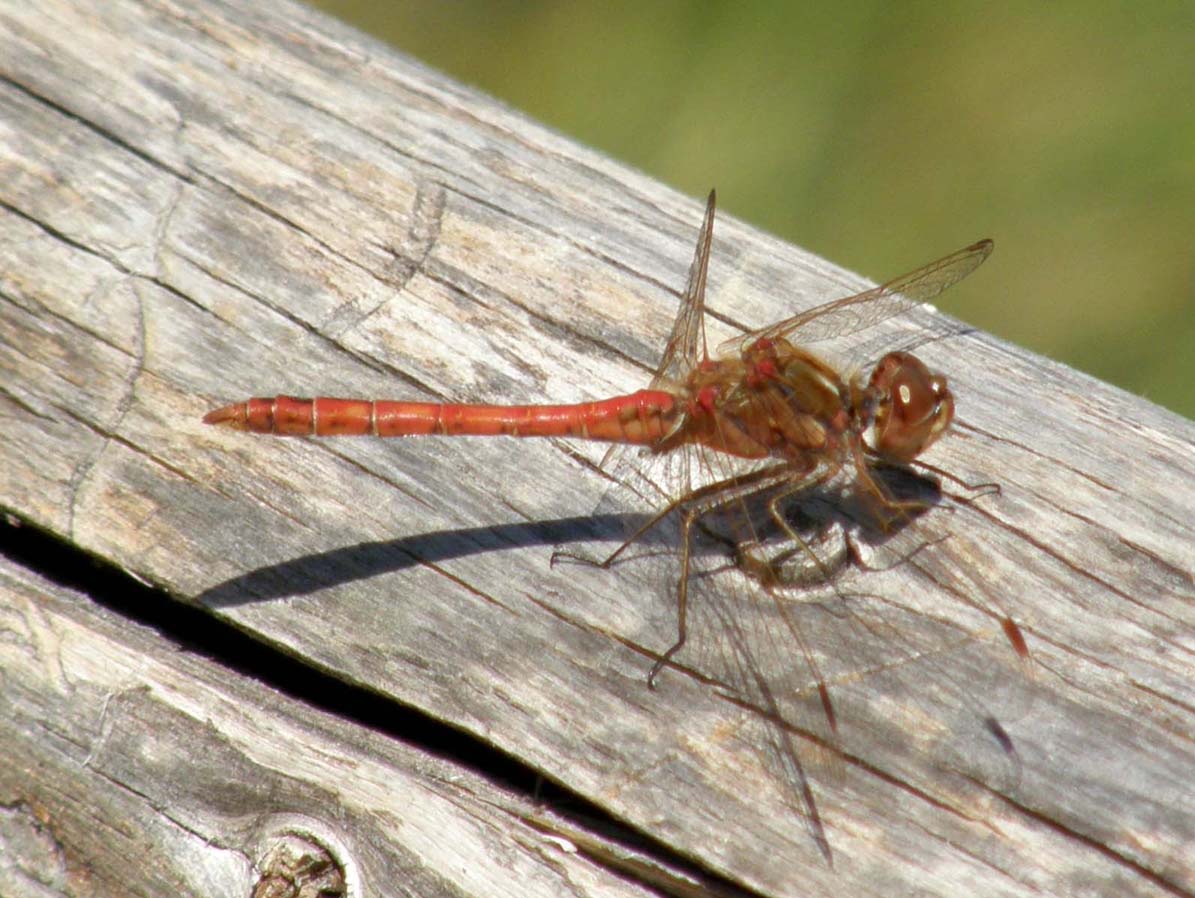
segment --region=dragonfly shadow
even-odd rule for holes
[[[839,502],[835,510],[843,522],[849,521],[855,528],[855,536],[861,543],[874,547],[898,541],[903,531],[931,510],[943,505],[943,491],[937,481],[910,468],[890,465],[876,465],[871,468],[871,477],[894,505],[886,508],[870,496],[856,491]]]
[[[946,531],[931,533],[914,523],[944,501],[939,483],[908,468],[881,467],[871,470],[872,478],[883,492],[885,500],[852,488],[830,485],[814,486],[778,501],[784,527],[774,518],[770,504],[774,492],[764,491],[703,515],[693,550],[696,555],[723,554],[726,562],[707,571],[715,575],[729,567],[737,567],[766,587],[810,588],[825,585],[850,564],[864,570],[883,570],[900,564],[941,539]]]
[[[651,522],[652,514],[629,512],[596,514],[551,520],[435,531],[388,540],[364,542],[307,555],[254,569],[208,588],[197,597],[197,603],[209,608],[234,607],[272,599],[312,594],[328,588],[382,574],[486,552],[543,545],[557,546],[590,541],[616,545]],[[877,472],[885,489],[899,500],[920,503],[910,511],[903,510],[881,525],[863,498],[821,488],[810,489],[792,503],[788,517],[803,540],[813,546],[819,534],[846,524],[860,543],[871,546],[888,542],[918,514],[939,500],[936,484],[904,468]],[[675,527],[653,526],[635,539],[634,551],[627,553],[627,563],[645,554],[667,554],[675,548]],[[703,555],[727,550],[715,540],[697,540],[694,550]],[[761,524],[759,532],[778,539],[778,528]],[[752,517],[762,517],[756,508]]]
[[[586,540],[619,541],[649,520],[649,514],[628,513],[579,516],[554,520],[436,531],[389,540],[364,542],[307,555],[255,569],[209,588],[197,597],[197,602],[209,608],[233,607],[279,598],[305,595],[346,583],[386,573],[486,552],[542,545],[556,545]],[[649,534],[647,540],[659,540]]]

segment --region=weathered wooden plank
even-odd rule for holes
[[[589,399],[642,386],[667,334],[701,208],[304,9],[281,4],[170,6],[117,1],[101,8],[57,2],[0,12],[0,229],[0,399],[4,404],[0,502],[28,519],[330,672],[475,733],[708,867],[766,894],[1181,893],[1194,891],[1193,687],[1195,432],[1189,422],[979,333],[955,333],[920,350],[952,378],[961,422],[928,459],[966,481],[999,480],[1002,494],[934,510],[900,534],[899,546],[951,534],[889,571],[846,570],[842,586],[881,634],[907,637],[886,657],[861,651],[823,621],[844,753],[828,763],[796,735],[835,858],[828,867],[795,800],[794,775],[757,747],[775,732],[701,676],[720,663],[725,642],[704,631],[654,692],[642,680],[675,627],[666,580],[644,563],[605,572],[547,563],[555,544],[585,548],[605,481],[590,468],[600,449],[508,441],[303,442],[258,440],[203,428],[198,417],[214,404],[269,392],[520,401]],[[726,217],[718,223],[709,301],[725,327],[761,325],[861,282]],[[1034,663],[1020,673],[994,621],[1007,612],[1027,634]],[[698,630],[733,612],[750,628],[765,607],[693,609]],[[1018,747],[1012,760],[983,728],[986,714],[998,716]],[[768,665],[784,662],[758,632],[745,645]],[[887,331],[898,342],[941,320],[926,316]]]
[[[550,821],[540,810],[460,768],[278,693],[126,620],[6,560],[0,560],[0,646],[4,687],[0,695],[0,851],[0,892],[6,895],[213,895],[322,894],[521,895],[646,894],[542,830]],[[308,891],[263,891],[272,876],[284,878],[288,868],[278,852],[287,845],[328,865],[309,874]]]

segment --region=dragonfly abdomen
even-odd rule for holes
[[[257,397],[207,413],[204,422],[257,433],[324,436],[365,435],[388,437],[416,435],[553,436],[639,444],[656,443],[671,427],[677,402],[670,392],[655,390],[642,390],[635,393],[597,402],[568,405],[514,405],[458,404],[334,398]]]

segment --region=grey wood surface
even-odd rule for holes
[[[61,587],[0,558],[0,656],[3,660],[0,730],[5,762],[0,768],[0,895],[49,895],[628,895],[650,895],[544,829],[543,810],[508,795],[467,771],[295,700],[187,651]],[[322,885],[327,891],[266,891],[288,869],[277,851],[290,843],[328,863],[324,875],[283,879]]]
[[[1000,494],[944,501],[879,549],[874,570],[848,565],[832,593],[804,606],[844,625],[818,631],[840,719],[840,745],[814,745],[799,700],[784,704],[799,770],[770,750],[780,729],[721,683],[726,665],[758,662],[771,678],[797,648],[772,644],[761,604],[695,606],[693,643],[649,691],[645,673],[674,636],[668,576],[648,557],[605,571],[548,562],[557,545],[597,553],[614,528],[592,516],[609,484],[595,469],[602,447],[520,440],[305,441],[252,437],[202,426],[205,410],[246,396],[282,393],[520,402],[592,400],[645,385],[673,320],[702,207],[303,7],[282,4],[6,3],[0,17],[0,505],[161,590],[161,601],[193,604],[344,683],[362,686],[477,736],[729,881],[766,895],[1195,894],[1195,586],[1195,428],[1188,420],[928,312],[820,348],[849,361],[851,346],[926,342],[917,351],[952,379],[960,421],[926,459],[965,482],[999,481]],[[386,816],[405,788],[393,745],[233,681],[122,628],[20,571],[8,572],[5,593],[5,752],[31,770],[72,768],[73,807],[53,775],[3,778],[7,848],[58,830],[38,812],[107,808],[140,831],[126,843],[68,826],[56,838],[70,869],[108,870],[131,846],[167,867],[142,890],[241,895],[248,833],[267,815],[332,803],[359,850],[388,860],[362,867],[361,894],[527,894],[519,863],[575,884],[581,874],[527,835],[522,819],[437,794],[459,814],[419,811],[419,830]],[[709,299],[718,338],[860,287],[861,280],[728,217],[718,218]],[[151,740],[222,750],[226,808],[184,785],[193,769],[136,753]],[[244,757],[274,773],[281,727],[299,781],[264,789]],[[1019,666],[997,623],[1006,614],[1026,633],[1032,662]],[[806,776],[834,858],[830,865],[812,835],[800,779]],[[387,864],[419,857],[436,886],[395,882]],[[94,646],[69,660],[42,635],[68,627]],[[602,895],[628,887],[585,866]],[[1009,753],[984,725],[995,717],[1016,745]],[[462,846],[460,856],[424,854],[428,842]],[[882,563],[902,546],[923,546],[911,559]],[[120,771],[81,764],[94,749]],[[117,809],[112,784],[141,805]],[[161,734],[168,718],[185,734],[175,743]],[[742,620],[741,640],[714,626]],[[68,876],[51,893],[79,892]],[[886,645],[856,648],[852,634]]]

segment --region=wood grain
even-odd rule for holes
[[[354,895],[386,893],[440,895],[500,894],[577,895],[650,894],[617,877],[544,829],[553,818],[472,774],[368,729],[287,697],[96,605],[85,596],[47,581],[4,559],[0,561],[0,624],[8,637],[3,643],[4,679],[0,731],[6,762],[0,769],[0,833],[7,861],[0,874],[3,894]],[[282,871],[275,855],[282,843],[328,861],[321,892],[263,891]]]
[[[194,604],[326,674],[330,691],[351,683],[477,736],[730,882],[766,895],[1195,894],[1195,641],[1195,430],[1190,421],[929,312],[856,337],[864,345],[925,342],[917,351],[951,377],[961,419],[926,460],[969,483],[998,480],[1001,494],[943,503],[902,532],[897,546],[949,533],[903,564],[844,571],[838,594],[874,606],[877,634],[914,634],[885,660],[842,643],[832,684],[841,719],[841,746],[827,752],[794,731],[802,771],[786,770],[767,746],[778,730],[709,677],[720,659],[784,662],[762,630],[727,648],[715,625],[733,610],[695,608],[696,643],[649,691],[644,676],[676,627],[667,582],[648,560],[605,571],[547,563],[556,545],[598,551],[618,522],[590,517],[609,485],[595,470],[601,447],[508,440],[307,441],[254,438],[201,426],[205,410],[250,395],[285,393],[518,402],[591,400],[644,385],[669,331],[702,207],[303,7],[280,3],[48,3],[0,11],[0,502],[9,512],[159,588],[162,600]],[[242,871],[247,820],[271,807],[259,768],[221,761],[237,820],[218,819],[184,783],[190,768],[128,759],[105,782],[47,745],[42,731],[101,726],[100,696],[117,696],[122,738],[141,744],[173,726],[193,745],[229,744],[215,711],[235,700],[241,720],[235,755],[279,751],[276,720],[301,713],[263,691],[222,684],[210,669],[162,667],[167,650],[141,639],[114,650],[112,623],[79,611],[63,619],[130,669],[96,673],[90,719],[52,679],[61,651],[33,651],[62,598],[12,571],[7,596],[5,684],[22,682],[22,715],[5,717],[4,750],[28,768],[75,763],[78,806],[110,807],[113,780],[149,797],[112,814],[138,822],[137,850],[171,861],[169,876],[142,888],[240,895],[237,877],[196,885],[215,856]],[[528,844],[521,820],[419,812],[422,829],[376,827],[380,786],[393,747],[322,719],[286,741],[305,788],[336,803],[371,852],[415,852],[448,894],[527,894],[503,860]],[[715,340],[860,287],[860,279],[722,215],[716,228],[710,295]],[[72,865],[105,872],[129,844],[86,838],[72,825],[57,837]],[[50,775],[3,783],[5,808],[65,807]],[[831,866],[817,848],[796,790],[806,774],[834,854]],[[420,838],[453,845],[475,826],[487,831],[465,860],[419,853]],[[1026,632],[1033,663],[1020,670],[997,625],[1006,613]],[[403,894],[404,886],[379,867],[364,872],[363,894]],[[352,741],[353,764],[320,765],[339,738]],[[1010,756],[983,726],[995,716],[1017,746]],[[574,874],[541,850],[537,876]],[[591,887],[604,895],[627,887],[612,878]],[[955,247],[930,247],[911,267]],[[855,358],[845,340],[827,354]]]

